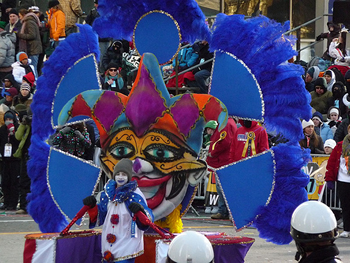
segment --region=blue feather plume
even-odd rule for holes
[[[299,118],[310,119],[311,115],[311,107],[309,106],[311,99],[310,95],[305,88],[304,82],[302,78],[303,69],[298,65],[285,62],[297,54],[293,48],[294,38],[281,35],[289,29],[289,22],[282,25],[274,21],[262,16],[251,19],[245,20],[243,15],[235,15],[229,16],[219,13],[213,27],[213,33],[209,44],[212,51],[219,50],[231,53],[244,62],[255,76],[260,86],[262,93],[265,106],[264,122],[267,130],[283,134],[284,137],[292,141],[298,141],[303,137],[302,128],[300,124]],[[227,105],[230,115],[230,105]]]
[[[273,148],[276,167],[274,190],[268,205],[260,208],[258,212],[259,215],[252,225],[258,229],[260,237],[270,242],[277,244],[286,244],[291,243],[292,239],[289,233],[290,229],[290,221],[293,212],[298,205],[308,200],[307,193],[305,188],[309,181],[309,176],[300,169],[310,161],[310,150],[300,148],[299,144],[289,144],[281,144]]]
[[[37,81],[37,89],[31,107],[33,113],[31,145],[29,149],[29,153],[31,158],[28,164],[28,173],[31,180],[31,194],[28,195],[29,204],[28,205],[28,212],[39,226],[41,232],[60,232],[68,223],[57,207],[54,203],[48,188],[46,174],[50,146],[45,142],[54,132],[51,123],[51,119],[52,115],[51,111],[56,89],[62,77],[75,62],[83,57],[93,53],[99,60],[99,53],[98,38],[96,34],[89,25],[78,25],[81,33],[72,34],[58,46],[49,59],[44,65],[43,74]],[[79,81],[72,83],[72,90],[75,85],[79,85]]]
[[[98,10],[101,16],[94,21],[93,27],[99,35],[101,37],[111,37],[115,39],[124,39],[131,40],[134,28],[138,20],[145,14],[154,10],[161,10],[170,14],[178,22],[180,29],[183,41],[194,42],[198,39],[208,39],[210,34],[209,28],[205,22],[205,17],[195,0],[146,0],[142,1],[136,0],[100,0],[99,3]]]

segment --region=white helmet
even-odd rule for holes
[[[209,263],[213,262],[214,254],[212,246],[208,239],[204,235],[194,231],[187,231],[180,234],[173,239],[169,246],[167,261],[167,263]]]
[[[310,252],[314,250],[318,246],[317,242],[324,242],[328,241],[331,245],[338,236],[337,223],[336,219],[333,213],[329,207],[322,203],[317,201],[307,201],[298,206],[295,210],[292,215],[291,224],[291,235],[295,241],[298,251],[300,255],[304,256],[306,252]]]

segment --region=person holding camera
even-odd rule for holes
[[[16,107],[16,112],[17,110],[20,122],[20,124],[15,134],[15,138],[19,141],[19,145],[16,151],[13,156],[21,159],[20,169],[19,190],[19,199],[20,209],[16,211],[16,214],[27,214],[27,196],[30,191],[31,181],[28,175],[27,170],[27,163],[29,159],[29,155],[28,150],[31,142],[31,138],[32,130],[31,132],[32,114],[31,109],[22,104],[18,104]]]

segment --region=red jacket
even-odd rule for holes
[[[326,168],[325,181],[337,181],[338,173],[340,164],[340,160],[342,152],[342,147],[343,141],[340,142],[339,141],[333,150],[328,160],[328,162]]]
[[[217,127],[210,139],[211,141],[209,148],[209,152],[208,156],[206,160],[209,166],[216,168],[226,165],[232,162],[230,158],[230,150],[231,146],[237,127],[235,121],[230,117],[226,126],[220,133]],[[226,133],[225,139],[220,140],[220,135]]]
[[[259,126],[257,122],[253,121],[251,127],[249,128],[244,127],[243,125],[239,128],[237,130],[234,137],[234,143],[232,143],[230,154],[230,159],[234,161],[235,162],[247,157],[248,157],[248,151],[247,149],[246,153],[242,156],[247,139],[247,136],[249,132],[254,132],[255,136],[254,142],[255,144],[255,148],[256,154],[258,154],[264,152],[264,151],[269,149],[268,136],[266,131],[260,126]]]

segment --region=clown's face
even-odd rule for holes
[[[180,139],[167,131],[161,130],[151,130],[140,138],[131,130],[126,128],[119,130],[110,137],[109,141],[104,148],[101,157],[102,165],[106,173],[110,176],[114,167],[120,159],[127,158],[134,160],[133,169],[136,173],[132,179],[137,181],[140,189],[146,197],[148,205],[153,211],[156,220],[164,217],[171,213],[182,201],[186,194],[189,185],[193,186],[197,185],[206,171],[206,163],[197,159],[197,154],[191,149]]]

